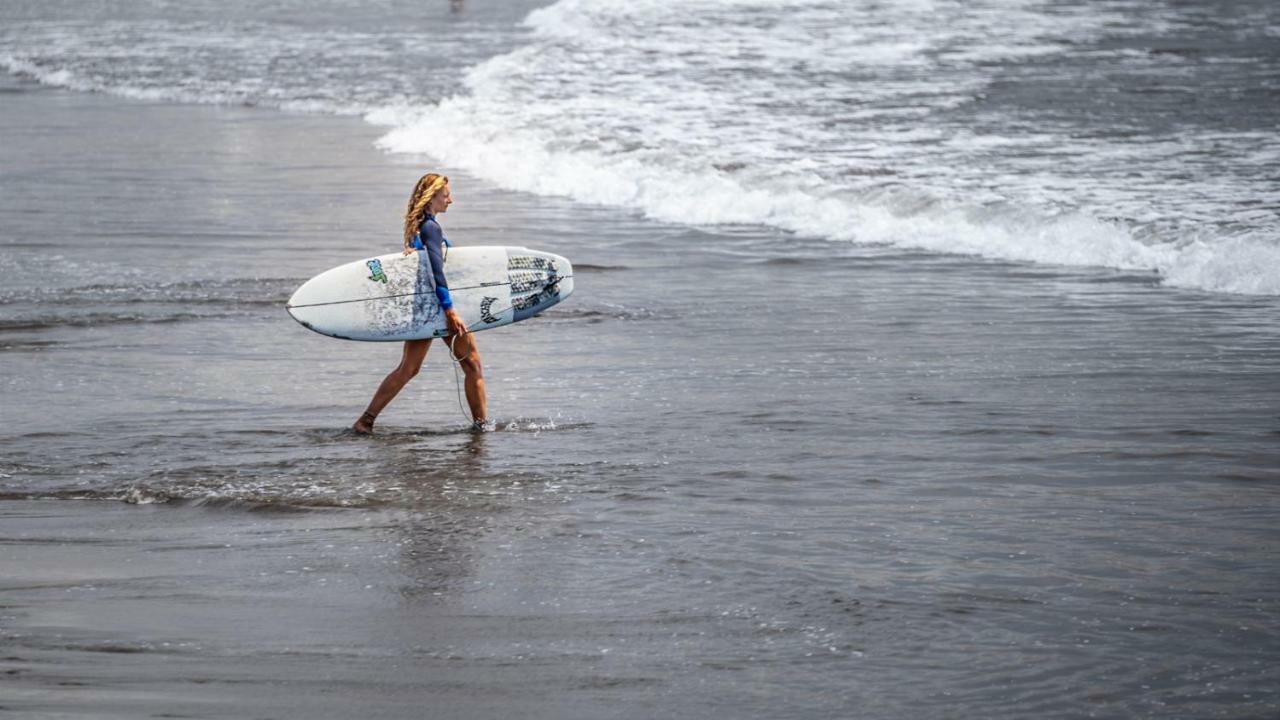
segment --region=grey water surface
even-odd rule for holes
[[[507,191],[452,171],[455,205],[441,222],[457,244],[523,244],[569,256],[576,268],[574,296],[542,317],[479,335],[496,432],[471,435],[442,346],[366,438],[347,431],[400,348],[325,339],[292,322],[282,304],[298,283],[331,266],[396,247],[404,199],[431,159],[374,150],[380,130],[355,119],[233,105],[200,106],[78,92],[0,77],[0,691],[0,717],[563,718],[1276,717],[1280,704],[1280,298],[1164,287],[1152,272],[1028,264],[834,242],[757,226],[694,227],[648,220],[632,212]]]

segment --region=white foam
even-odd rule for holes
[[[1197,241],[1182,249],[1165,265],[1159,268],[1167,284],[1178,287],[1243,294],[1266,295],[1280,295],[1280,248],[1272,238],[1250,236],[1209,242]]]
[[[218,104],[245,104],[303,112],[358,115],[399,98],[441,97],[453,85],[447,73],[421,72],[423,68],[487,57],[486,48],[510,45],[510,37],[499,31],[486,34],[462,30],[423,44],[420,34],[405,30],[371,33],[292,29],[285,33],[279,26],[259,23],[180,23],[154,20],[131,22],[30,22],[0,28],[0,68],[51,86],[87,92],[101,92],[139,100]]]
[[[9,54],[0,54],[0,67],[9,73],[30,78],[42,84],[51,86],[84,91],[90,91],[95,89],[87,83],[78,80],[66,69],[48,69],[26,59]]]
[[[1196,187],[1169,202],[1169,168],[1181,173],[1183,159],[1200,138],[1111,145],[1040,133],[989,135],[919,121],[920,117],[963,104],[982,89],[987,75],[971,66],[1013,56],[1030,57],[1060,52],[1067,39],[1086,36],[1113,18],[1043,13],[1036,2],[1009,2],[1000,15],[969,13],[953,2],[906,8],[898,18],[852,17],[844,5],[814,1],[778,6],[748,1],[564,0],[530,15],[535,43],[476,67],[466,78],[470,92],[431,106],[390,108],[367,115],[368,121],[393,127],[378,143],[389,151],[422,153],[508,188],[634,209],[658,220],[702,225],[760,223],[810,236],[1018,261],[1156,271],[1171,285],[1237,293],[1280,294],[1277,237],[1264,229],[1228,242],[1205,236],[1204,219],[1255,187],[1247,180]],[[1245,159],[1273,157],[1280,143],[1237,137],[1229,140]],[[1131,170],[1120,182],[1097,182],[1099,167]],[[747,7],[764,14],[758,28],[741,21],[737,13]],[[853,73],[858,83],[844,88],[823,73]],[[953,22],[911,23],[940,10]],[[854,27],[825,39],[811,31],[815,28]]]
[[[471,98],[456,98],[411,120],[389,114],[370,115],[372,121],[399,125],[380,140],[383,146],[396,151],[428,153],[443,162],[514,189],[549,195],[563,195],[585,202],[633,208],[657,220],[698,224],[765,224],[810,236],[1002,259],[1069,265],[1090,265],[1135,269],[1174,268],[1177,253],[1137,243],[1123,228],[1076,213],[1050,218],[1033,215],[940,205],[911,210],[901,208],[910,201],[893,196],[874,199],[823,195],[823,182],[804,183],[803,177],[767,186],[748,187],[722,172],[690,173],[655,167],[632,158],[611,156],[591,151],[548,151],[540,140],[475,121]]]
[[[426,47],[407,33],[290,32],[266,24],[88,23],[36,23],[0,28],[0,67],[49,85],[148,100],[265,105],[300,112],[359,114],[391,129],[378,143],[389,151],[422,153],[508,188],[633,209],[658,220],[704,225],[758,223],[838,242],[873,243],[1019,261],[1154,270],[1170,285],[1238,293],[1280,294],[1279,238],[1275,218],[1280,139],[1272,132],[1190,129],[1144,137],[1087,137],[1015,116],[973,119],[963,113],[989,90],[994,68],[1088,49],[1089,63],[1117,63],[1170,80],[1192,65],[1179,56],[1088,45],[1093,38],[1179,27],[1178,10],[1136,14],[1123,3],[1075,7],[1035,0],[938,0],[869,4],[822,0],[562,0],[528,15],[529,43],[470,68],[463,92],[448,95],[437,82],[439,57],[463,57],[512,38],[499,30],[443,34]]]

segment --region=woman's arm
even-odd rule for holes
[[[422,235],[431,268],[435,293],[442,309],[447,310],[451,309],[453,304],[444,272],[443,234],[438,224],[431,221],[425,221],[422,227]]]
[[[444,271],[444,240],[442,231],[437,222],[428,220],[423,223],[421,234],[430,264],[437,298],[443,311],[450,334],[461,335],[467,333],[467,328],[454,308]]]

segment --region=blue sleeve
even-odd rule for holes
[[[425,243],[426,252],[430,263],[435,293],[442,309],[449,310],[453,305],[444,272],[444,257],[443,253],[444,239],[440,226],[435,221],[427,220],[421,225],[421,235]]]

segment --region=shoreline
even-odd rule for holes
[[[524,243],[560,249],[585,271],[573,299],[539,319],[484,333],[482,349],[504,431],[477,438],[460,432],[451,365],[437,352],[371,440],[344,431],[400,348],[334,341],[302,330],[279,307],[295,282],[398,236],[398,218],[418,160],[380,154],[364,121],[242,108],[156,104],[43,90],[8,95],[0,117],[15,171],[0,197],[10,278],[3,319],[39,327],[5,331],[0,480],[30,498],[52,489],[177,498],[151,504],[21,499],[0,500],[0,630],[11,691],[0,712],[48,717],[184,714],[200,717],[412,717],[651,718],[913,717],[958,712],[995,717],[1273,714],[1277,708],[1276,466],[1276,302],[1149,287],[1140,277],[833,245],[756,228],[695,229],[652,222],[629,212],[507,192],[468,180],[446,229],[468,244]],[[57,231],[67,193],[91,207],[72,252]],[[43,278],[27,270],[53,253],[76,260]]]

